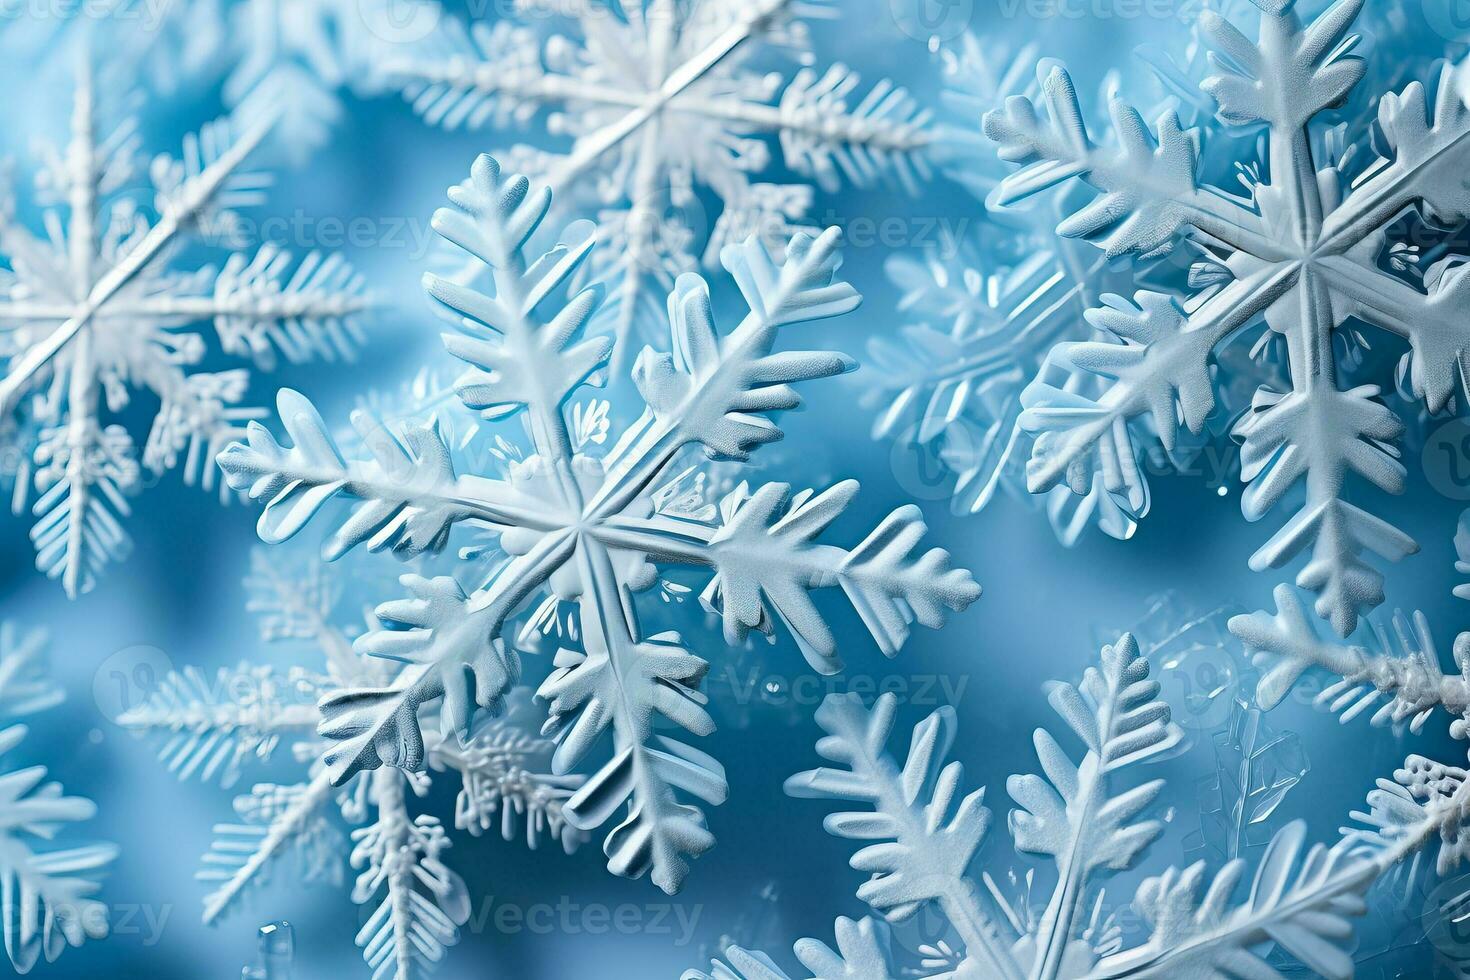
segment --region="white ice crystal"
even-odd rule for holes
[[[497,534],[504,557],[485,583],[466,590],[452,577],[405,579],[408,596],[377,608],[385,627],[360,639],[359,650],[407,664],[391,682],[355,686],[324,699],[322,733],[336,743],[325,758],[336,779],[385,764],[415,771],[426,762],[424,707],[437,701],[442,738],[467,731],[479,709],[495,710],[520,669],[510,621],[546,593],[577,607],[577,635],[563,638],[552,673],[537,692],[550,703],[547,731],[558,739],[553,771],[568,773],[603,742],[613,752],[565,807],[570,824],[587,831],[624,812],[605,846],[610,870],[676,890],[694,857],[714,843],[701,809],[681,796],[718,804],[727,793],[719,762],[669,734],[654,734],[657,717],[698,736],[713,729],[698,686],[709,666],[673,631],[645,632],[636,595],[657,580],[656,565],[704,568],[713,573],[700,598],[722,618],[728,642],[784,623],[815,670],[838,670],[837,639],[809,592],[840,587],[885,654],[895,655],[916,620],[932,628],[976,598],[979,587],[940,550],[917,550],[925,529],[917,508],[902,506],[853,549],[816,540],[854,498],[856,481],[794,494],[788,484],[740,485],[710,514],[691,517],[656,491],[676,481],[688,449],[740,462],[783,434],[770,415],[800,404],[793,384],[842,373],[853,365],[842,353],[776,349],[778,339],[808,322],[849,312],[860,302],[852,287],[836,279],[838,233],[793,237],[779,263],[758,238],[725,249],[721,257],[750,311],[732,331],[718,330],[707,283],[694,273],[679,276],[667,304],[671,354],[644,348],[632,370],[644,412],[612,445],[574,445],[566,410],[575,391],[601,374],[613,342],[582,334],[603,298],[600,286],[570,287],[593,245],[585,227],[540,256],[525,251],[552,198],[483,155],[434,218],[434,228],[486,266],[487,292],[429,275],[426,290],[457,322],[461,333],[445,336],[447,350],[473,367],[459,379],[458,397],[488,420],[521,419],[529,447],[501,479],[456,471],[452,454],[433,424],[383,428],[364,415],[356,420],[371,457],[345,462],[322,420],[303,396],[283,391],[278,404],[289,447],[252,423],[248,443],[231,445],[219,458],[230,484],[266,504],[258,533],[272,543],[294,535],[333,497],[356,499],[347,515],[326,518],[334,529],[323,550],[332,559],[361,544],[409,555],[444,548],[457,524]]]
[[[125,713],[119,722],[137,731],[163,734],[160,758],[182,779],[196,776],[230,786],[248,763],[270,760],[283,745],[303,770],[301,781],[289,784],[258,783],[233,803],[240,822],[221,824],[197,878],[214,886],[204,901],[204,922],[211,923],[238,906],[245,889],[266,879],[285,858],[295,855],[302,879],[341,883],[346,866],[357,871],[351,901],[372,909],[356,939],[375,980],[411,980],[443,958],[471,911],[467,887],[444,860],[451,841],[442,821],[430,814],[413,812],[412,799],[426,795],[433,775],[383,767],[335,784],[321,758],[316,701],[330,690],[392,683],[397,665],[354,652],[351,642],[361,631],[341,628],[335,615],[344,583],[318,561],[308,562],[304,575],[285,569],[261,548],[253,558],[251,609],[259,615],[263,639],[301,641],[317,647],[324,671],[245,664],[209,676],[192,667],[168,675],[145,703]],[[429,769],[460,781],[452,827],[475,836],[494,829],[507,841],[521,835],[533,849],[544,839],[558,840],[568,852],[583,839],[564,819],[561,805],[581,785],[581,777],[545,775],[534,768],[550,754],[551,743],[506,720],[486,720],[464,739],[433,738],[425,751]]]
[[[266,924],[259,929],[257,934],[258,954],[256,965],[242,968],[241,980],[290,980],[294,958],[294,932],[290,922],[280,921]]]
[[[235,133],[224,119],[187,138],[180,159],[157,155],[148,166],[155,199],[151,211],[136,203],[139,138],[132,120],[103,130],[87,72],[77,84],[69,143],[48,153],[37,180],[45,232],[36,235],[21,222],[8,195],[0,196],[0,251],[10,266],[0,270],[0,417],[28,458],[19,461],[11,506],[18,513],[29,504],[37,520],[31,533],[40,570],[61,581],[70,596],[89,590],[105,563],[122,558],[130,543],[120,520],[130,512],[126,498],[150,474],[160,474],[183,462],[186,480],[213,484],[210,458],[256,411],[242,404],[251,375],[247,369],[197,370],[211,350],[270,368],[280,356],[292,362],[347,357],[359,333],[358,316],[366,305],[359,278],[341,259],[312,253],[298,263],[274,245],[230,255],[221,268],[182,266],[181,251],[233,237],[233,209],[256,202],[267,178],[240,169],[269,128],[267,121]],[[140,452],[125,425],[106,419],[129,408],[139,396],[153,419]]]
[[[985,117],[985,130],[1008,160],[1025,165],[998,186],[992,200],[1008,204],[1077,177],[1092,185],[1095,197],[1060,224],[1060,233],[1094,240],[1110,256],[1157,256],[1184,238],[1208,257],[1190,272],[1198,292],[1184,300],[1152,290],[1108,298],[1087,317],[1109,340],[1058,345],[1048,367],[1065,378],[1079,371],[1105,380],[1099,394],[1071,392],[1046,371],[1025,391],[1021,425],[1037,435],[1027,473],[1033,491],[1065,483],[1087,493],[1098,475],[1113,492],[1138,496],[1144,485],[1129,424],[1147,414],[1166,448],[1175,444],[1181,424],[1198,433],[1216,405],[1210,360],[1233,334],[1262,322],[1286,356],[1290,384],[1261,386],[1233,434],[1242,441],[1243,512],[1258,520],[1302,486],[1301,506],[1250,560],[1253,569],[1278,568],[1308,554],[1296,582],[1317,595],[1316,610],[1344,635],[1382,598],[1382,574],[1369,563],[1367,552],[1394,561],[1417,548],[1405,533],[1345,498],[1350,474],[1387,492],[1400,492],[1406,475],[1394,444],[1403,427],[1373,385],[1345,386],[1338,347],[1362,342],[1353,325],[1362,320],[1403,337],[1411,348],[1400,368],[1415,396],[1437,412],[1462,388],[1469,331],[1463,316],[1467,264],[1454,250],[1415,276],[1396,273],[1380,259],[1393,248],[1388,229],[1405,214],[1453,227],[1470,215],[1463,175],[1470,135],[1463,66],[1443,67],[1432,99],[1417,81],[1377,101],[1377,130],[1368,164],[1359,166],[1320,113],[1345,99],[1364,71],[1349,31],[1363,0],[1340,0],[1304,26],[1289,2],[1261,1],[1259,41],[1252,41],[1213,11],[1200,15],[1216,73],[1202,83],[1226,122],[1265,124],[1269,154],[1246,198],[1199,180],[1200,136],[1166,112],[1152,130],[1121,100],[1110,105],[1115,143],[1101,147],[1088,136],[1069,75],[1054,67],[1043,78],[1045,117],[1024,97]]]
[[[1248,870],[1245,860],[1232,860],[1210,875],[1203,861],[1141,880],[1130,904],[1149,932],[1143,942],[1126,947],[1099,879],[1135,867],[1164,826],[1143,814],[1163,790],[1163,779],[1140,780],[1142,768],[1167,756],[1182,739],[1131,635],[1124,634],[1077,685],[1055,683],[1047,696],[1081,751],[1080,759],[1045,728],[1033,736],[1042,773],[1011,776],[1005,788],[1017,805],[1007,820],[1014,848],[1055,863],[1055,881],[1039,912],[1007,896],[1002,876],[973,878],[968,870],[991,824],[983,789],[964,794],[962,765],[945,759],[956,733],[954,710],[942,707],[915,728],[906,761],[899,763],[886,753],[898,701],[888,693],[867,710],[855,695],[830,695],[816,715],[826,734],[817,753],[837,765],[795,775],[786,784],[793,796],[856,801],[861,809],[831,814],[824,823],[830,834],[863,842],[850,864],[870,876],[857,893],[882,919],[836,920],[836,951],[816,939],[802,940],[794,951],[810,977],[879,980],[903,976],[1055,980],[1163,977],[1193,980],[1282,976],[1265,959],[1275,948],[1323,978],[1347,978],[1353,974],[1351,917],[1363,914],[1366,889],[1380,876],[1442,837],[1441,868],[1446,870],[1464,851],[1458,816],[1470,792],[1452,785],[1456,798],[1413,795],[1428,785],[1416,770],[1369,793],[1370,813],[1357,816],[1365,825],[1332,846],[1306,846],[1304,824],[1295,821],[1278,831],[1260,858],[1245,899],[1236,896]],[[894,963],[889,923],[901,923],[928,905],[937,905],[960,947],[946,939],[922,946],[920,963]],[[764,954],[733,946],[709,973],[690,971],[685,980],[786,980],[790,975]]]
[[[80,946],[87,938],[102,938],[109,932],[108,908],[94,896],[100,887],[99,878],[118,853],[110,843],[58,848],[51,844],[66,825],[91,819],[97,807],[87,799],[65,796],[59,783],[45,782],[48,770],[40,765],[0,772],[0,910],[6,954],[17,973],[27,973],[41,958],[53,963],[67,946]],[[0,622],[0,716],[8,720],[28,716],[58,705],[63,699],[62,689],[47,677],[43,657],[46,639],[40,630],[22,634],[12,622]],[[0,729],[0,754],[8,755],[24,742],[28,729],[22,723]]]
[[[859,78],[842,64],[821,71],[803,66],[792,76],[759,70],[762,52],[782,49],[804,65],[813,61],[804,19],[834,14],[822,0],[757,0],[753,2],[644,0],[614,5],[575,0],[568,4],[526,5],[531,15],[565,14],[571,30],[540,41],[531,28],[504,21],[442,32],[437,53],[424,44],[396,56],[388,68],[426,121],[447,127],[522,124],[545,117],[548,132],[571,141],[565,151],[517,146],[502,158],[553,187],[588,191],[588,201],[568,194],[564,202],[595,207],[605,240],[616,246],[595,261],[596,278],[608,285],[621,350],[631,329],[658,308],[677,275],[694,267],[699,252],[710,267],[724,245],[755,233],[781,241],[803,223],[813,197],[810,185],[758,180],[772,163],[772,139],[785,166],[831,191],[843,180],[863,186],[888,176],[909,187],[925,174],[926,114],[905,91],[883,80],[859,96]],[[718,200],[719,212],[704,216],[706,194]]]

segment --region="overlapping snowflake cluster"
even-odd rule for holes
[[[295,764],[289,780],[249,785],[203,861],[205,922],[218,920],[290,859],[301,879],[344,885],[367,914],[356,940],[376,980],[418,977],[447,955],[471,909],[450,832],[577,845],[602,826],[608,870],[676,892],[714,839],[710,812],[729,792],[723,765],[693,742],[715,728],[704,680],[714,657],[756,635],[789,637],[817,673],[841,668],[830,603],[845,600],[885,656],[977,599],[979,586],[926,537],[918,508],[897,508],[849,548],[828,535],[858,493],[856,480],[814,490],[757,479],[801,386],[852,370],[849,356],[787,341],[810,323],[852,312],[860,297],[839,275],[839,232],[808,227],[817,193],[886,182],[911,191],[935,166],[988,202],[987,230],[949,252],[889,258],[901,316],[870,342],[865,396],[876,436],[934,448],[955,477],[955,510],[975,513],[1003,493],[1039,498],[1064,545],[1091,527],[1128,539],[1149,508],[1148,466],[1178,465],[1226,431],[1240,443],[1245,517],[1292,509],[1250,562],[1258,572],[1304,562],[1295,582],[1344,638],[1384,599],[1377,559],[1397,561],[1418,546],[1351,492],[1353,479],[1399,493],[1406,415],[1437,416],[1470,397],[1469,255],[1455,229],[1470,224],[1470,68],[1444,64],[1426,87],[1394,45],[1404,14],[1351,0],[1209,0],[1176,46],[1139,51],[1165,95],[1142,113],[1120,99],[1114,72],[1084,98],[1061,66],[973,36],[944,53],[954,128],[887,79],[867,87],[843,64],[820,70],[808,24],[837,12],[824,0],[530,0],[464,27],[434,0],[213,0],[155,6],[120,0],[37,19],[0,0],[0,55],[82,65],[67,144],[44,152],[33,209],[0,186],[0,438],[14,510],[32,510],[38,567],[76,596],[127,549],[128,495],[170,468],[209,486],[217,459],[227,487],[263,504],[258,536],[273,546],[324,523],[323,556],[295,570],[259,549],[249,584],[264,638],[310,648],[311,662],[174,672],[122,723],[158,735],[170,770],[232,787],[258,763]],[[825,766],[788,779],[789,795],[853,801],[824,826],[862,845],[851,860],[874,918],[836,920],[835,943],[799,942],[803,977],[1051,978],[1352,976],[1355,922],[1379,878],[1417,884],[1430,857],[1446,873],[1470,850],[1466,769],[1412,754],[1336,841],[1309,847],[1303,825],[1272,819],[1307,770],[1292,736],[1273,733],[1266,714],[1313,667],[1338,675],[1317,701],[1340,714],[1418,730],[1442,707],[1457,738],[1470,734],[1470,633],[1445,674],[1423,616],[1400,617],[1356,645],[1320,638],[1296,589],[1280,587],[1275,609],[1228,620],[1262,668],[1254,699],[1223,698],[1207,735],[1217,769],[1189,847],[1213,858],[1144,877],[1145,855],[1163,833],[1161,764],[1186,740],[1132,635],[1106,646],[1080,683],[1047,688],[1063,730],[1035,732],[1037,768],[1007,780],[1014,859],[1030,870],[975,869],[992,815],[949,754],[958,726],[948,707],[918,724],[901,763],[886,751],[899,706],[834,694],[817,710]],[[330,140],[353,97],[398,91],[430,126],[534,133],[496,158],[481,155],[432,220],[444,253],[424,283],[460,375],[422,366],[399,393],[363,390],[350,426],[329,427],[304,394],[278,392],[278,436],[248,404],[248,368],[350,355],[367,302],[358,276],[336,257],[241,250],[236,210],[257,203],[268,180],[244,168],[271,138],[301,161]],[[0,902],[7,955],[20,972],[107,929],[97,890],[111,847],[48,848],[46,839],[92,812],[31,768],[0,776]],[[102,52],[114,67],[169,93],[214,85],[230,116],[187,138],[181,157],[141,158],[138,121],[112,122],[112,81],[93,82]],[[0,628],[0,709],[27,715],[60,699],[38,668],[38,643]],[[1219,616],[1183,620],[1157,608],[1143,625],[1168,634],[1148,653],[1167,673],[1226,646]],[[363,551],[389,552],[405,569],[360,628],[340,613],[366,595],[343,583],[371,578]],[[1366,382],[1368,326],[1407,347],[1394,380],[1409,409]],[[695,980],[783,980],[776,958],[735,946]],[[290,926],[271,925],[250,979],[290,970]],[[927,907],[943,914],[945,933],[904,956],[905,923]],[[694,598],[723,635],[707,638],[670,612]],[[453,815],[428,813],[432,780],[458,779]],[[545,660],[534,733],[521,660]],[[1375,35],[1372,66],[1356,56],[1360,14]],[[696,270],[724,270],[731,302]],[[1142,936],[1119,924],[1124,904],[1142,916]],[[1470,571],[1470,523],[1456,539]]]
[[[570,851],[583,839],[565,820],[561,808],[583,780],[536,771],[550,753],[551,743],[509,720],[486,719],[463,739],[441,734],[426,746],[427,773],[381,768],[335,784],[323,761],[316,702],[331,690],[390,683],[399,667],[353,651],[351,642],[363,631],[340,625],[345,579],[316,559],[290,570],[258,549],[253,562],[250,608],[259,617],[263,640],[312,646],[321,667],[292,666],[284,670],[249,662],[208,675],[190,666],[166,676],[146,702],[120,716],[121,725],[161,736],[160,758],[181,780],[197,776],[231,787],[251,764],[265,763],[284,750],[301,768],[300,782],[258,783],[233,801],[238,822],[216,825],[216,839],[197,877],[213,887],[204,900],[204,921],[209,924],[244,903],[244,894],[294,857],[301,880],[341,885],[346,867],[356,871],[351,901],[372,908],[356,939],[375,978],[410,978],[441,959],[471,912],[471,897],[444,853],[452,846],[444,821],[429,813],[414,813],[413,800],[426,794],[434,774],[444,773],[460,782],[451,826],[475,836],[496,828],[507,842],[522,835],[530,848],[549,838]]]
[[[857,75],[843,64],[816,70],[805,20],[837,15],[825,2],[762,0],[747,4],[646,0],[617,4],[578,0],[568,4],[527,3],[528,13],[555,16],[568,30],[542,39],[533,28],[509,20],[441,30],[431,42],[400,49],[386,69],[427,122],[451,128],[545,123],[537,128],[570,142],[566,147],[517,145],[496,155],[558,191],[564,203],[595,211],[607,247],[592,262],[593,277],[609,288],[607,309],[621,353],[631,357],[648,332],[629,337],[638,325],[657,322],[662,301],[678,275],[702,263],[713,268],[724,246],[758,233],[774,248],[807,223],[814,192],[810,184],[761,179],[777,162],[831,192],[844,180],[862,186],[886,179],[911,188],[926,174],[927,114],[904,89],[882,80],[863,92]],[[782,71],[761,71],[773,51],[782,53]],[[792,60],[802,65],[792,76],[783,67]]]
[[[829,834],[864,842],[851,859],[852,868],[871,875],[857,893],[881,918],[836,920],[836,951],[819,940],[803,939],[794,950],[806,977],[946,977],[1047,978],[1280,977],[1274,959],[1283,952],[1317,977],[1353,977],[1353,918],[1365,912],[1365,894],[1378,878],[1438,845],[1438,868],[1445,872],[1464,857],[1470,837],[1460,824],[1467,799],[1462,770],[1446,770],[1411,755],[1404,768],[1371,792],[1359,826],[1333,845],[1308,845],[1301,821],[1279,828],[1257,862],[1245,900],[1236,897],[1250,868],[1240,857],[1211,872],[1204,860],[1143,879],[1128,904],[1149,929],[1144,941],[1128,947],[1115,916],[1121,905],[1101,887],[1105,876],[1135,868],[1164,825],[1145,815],[1164,789],[1163,779],[1138,780],[1140,768],[1167,758],[1183,740],[1132,635],[1124,634],[1076,684],[1055,683],[1047,696],[1081,750],[1080,759],[1046,728],[1033,736],[1041,771],[1011,776],[1005,789],[1017,805],[1007,820],[1014,849],[1055,864],[1055,881],[1044,905],[1028,904],[1034,884],[1028,873],[1026,895],[1009,895],[1005,876],[983,872],[978,882],[968,872],[991,826],[984,789],[964,792],[962,764],[945,760],[956,735],[954,711],[943,707],[916,727],[902,765],[885,750],[895,722],[897,699],[885,694],[869,709],[854,695],[830,695],[816,715],[826,734],[817,753],[836,765],[794,775],[785,786],[791,796],[854,801],[861,809],[834,813],[824,821]],[[938,907],[949,927],[945,937],[922,945],[918,964],[895,962],[890,923],[902,923],[930,904]],[[685,980],[787,980],[790,976],[768,955],[734,946],[709,972],[689,971]]]

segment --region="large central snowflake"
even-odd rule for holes
[[[28,457],[16,469],[15,506],[18,511],[35,485],[37,566],[75,595],[90,588],[100,567],[125,553],[129,541],[118,517],[128,514],[127,494],[140,486],[144,469],[160,475],[184,459],[187,476],[211,476],[206,462],[254,411],[241,405],[250,379],[248,370],[196,371],[213,346],[189,326],[210,321],[217,351],[270,367],[281,356],[291,361],[348,356],[357,336],[356,316],[366,307],[358,277],[340,258],[310,254],[293,269],[289,254],[265,244],[252,257],[237,251],[222,266],[179,271],[177,257],[185,248],[226,243],[239,236],[232,209],[254,203],[268,179],[240,168],[270,128],[266,123],[235,132],[222,120],[187,138],[181,159],[157,156],[150,165],[156,212],[149,216],[127,192],[138,163],[139,140],[132,119],[103,132],[89,74],[78,82],[69,144],[51,153],[38,181],[45,207],[45,236],[35,235],[17,219],[13,202],[0,197],[0,251],[10,262],[0,279],[0,439]],[[153,420],[140,455],[123,424],[105,424],[105,413],[121,413],[139,392],[152,402]]]
[[[1152,132],[1135,111],[1117,100],[1111,106],[1117,147],[1098,147],[1086,132],[1070,77],[1057,67],[1043,81],[1047,121],[1026,98],[1013,98],[985,119],[985,129],[1009,161],[1028,164],[996,188],[997,202],[1017,201],[1074,177],[1093,185],[1095,197],[1060,224],[1059,232],[1096,241],[1110,257],[1158,255],[1185,235],[1209,257],[1190,272],[1199,292],[1184,302],[1162,292],[1139,290],[1132,300],[1110,295],[1088,318],[1112,339],[1056,346],[1049,367],[1107,379],[1097,397],[1070,391],[1045,372],[1025,393],[1022,426],[1037,434],[1027,480],[1034,491],[1064,482],[1089,493],[1096,475],[1119,493],[1142,482],[1129,422],[1149,413],[1165,446],[1172,449],[1181,423],[1197,433],[1216,404],[1210,366],[1212,355],[1235,333],[1262,320],[1284,346],[1291,379],[1286,391],[1262,385],[1234,433],[1242,442],[1243,512],[1258,520],[1301,484],[1302,505],[1250,560],[1253,569],[1279,568],[1308,552],[1297,582],[1318,595],[1316,610],[1345,635],[1383,597],[1381,576],[1366,555],[1396,560],[1417,548],[1407,534],[1344,498],[1352,473],[1387,492],[1400,492],[1406,475],[1394,444],[1404,427],[1372,385],[1346,387],[1336,343],[1355,344],[1350,326],[1361,320],[1404,337],[1410,348],[1403,370],[1414,393],[1437,413],[1463,385],[1470,331],[1463,314],[1467,281],[1463,254],[1439,258],[1418,276],[1399,273],[1389,261],[1394,224],[1409,215],[1431,227],[1454,226],[1469,217],[1470,112],[1464,103],[1465,67],[1444,67],[1432,105],[1417,81],[1378,101],[1379,156],[1355,173],[1337,131],[1313,129],[1320,113],[1343,100],[1365,71],[1349,31],[1363,0],[1340,0],[1305,27],[1288,3],[1262,1],[1259,40],[1253,42],[1212,11],[1200,15],[1217,73],[1202,82],[1226,122],[1269,126],[1267,169],[1248,200],[1199,182],[1199,137],[1166,113]]]
[[[678,800],[681,792],[715,805],[727,795],[723,769],[713,758],[653,729],[657,715],[696,735],[713,730],[698,686],[708,667],[674,632],[645,633],[634,595],[656,581],[655,563],[711,568],[703,601],[721,615],[729,642],[782,621],[816,670],[837,670],[837,640],[808,592],[825,586],[842,588],[885,653],[894,655],[915,620],[933,627],[977,598],[978,586],[939,549],[916,552],[925,528],[916,507],[899,508],[854,549],[815,541],[855,495],[856,482],[794,494],[788,485],[738,486],[708,520],[687,517],[654,492],[673,478],[687,447],[738,462],[783,434],[769,415],[800,404],[793,384],[840,373],[853,363],[839,352],[774,350],[778,335],[806,322],[850,312],[860,301],[852,287],[835,279],[838,234],[797,235],[778,263],[758,238],[725,249],[723,259],[750,311],[728,335],[718,332],[707,284],[696,274],[680,276],[667,303],[672,353],[643,350],[632,372],[645,406],[641,416],[602,457],[577,448],[567,420],[567,399],[602,371],[613,343],[581,335],[601,301],[601,287],[570,288],[593,243],[586,237],[528,257],[525,246],[551,205],[551,195],[481,156],[433,227],[484,265],[494,294],[430,275],[425,288],[463,330],[445,338],[447,350],[475,367],[458,381],[459,398],[489,421],[520,416],[533,449],[500,479],[456,473],[450,448],[435,425],[411,425],[390,433],[361,414],[356,420],[372,458],[345,463],[321,419],[304,397],[283,391],[278,408],[293,445],[282,446],[260,425],[218,457],[231,485],[267,503],[258,530],[267,542],[288,538],[338,494],[359,500],[324,546],[329,558],[362,544],[410,555],[443,548],[457,524],[496,533],[506,559],[469,595],[453,577],[403,579],[411,596],[378,607],[386,627],[358,641],[364,652],[407,662],[391,683],[346,690],[324,699],[322,733],[338,743],[324,757],[337,779],[384,764],[418,770],[426,759],[420,711],[434,700],[446,731],[466,731],[478,707],[495,710],[520,669],[507,623],[545,590],[578,608],[576,635],[563,637],[554,672],[537,692],[549,702],[548,730],[560,740],[552,768],[568,773],[611,731],[612,756],[568,802],[571,824],[590,831],[630,804],[606,845],[610,870],[675,890],[688,872],[686,860],[713,844],[701,809]]]
[[[504,157],[554,187],[591,190],[605,236],[619,246],[597,276],[618,289],[612,309],[620,339],[660,303],[677,274],[692,267],[701,247],[709,266],[723,245],[757,231],[783,240],[805,215],[813,194],[809,185],[754,181],[772,160],[768,138],[775,137],[786,166],[832,191],[842,177],[863,185],[889,174],[910,186],[923,169],[927,115],[905,91],[884,80],[852,103],[859,79],[841,64],[820,73],[804,67],[785,85],[779,72],[763,73],[752,62],[764,46],[785,48],[810,61],[806,27],[798,17],[825,13],[820,5],[789,0],[760,0],[747,4],[635,0],[617,5],[594,2],[568,4],[581,40],[558,33],[542,47],[532,30],[505,22],[476,24],[470,32],[443,31],[446,48],[437,56],[416,49],[397,56],[388,67],[427,121],[449,127],[527,121],[550,109],[546,129],[573,142],[565,153],[518,146]],[[719,212],[706,234],[701,190],[719,200]]]

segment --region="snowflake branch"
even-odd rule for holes
[[[1288,586],[1280,585],[1275,589],[1276,615],[1263,611],[1231,618],[1229,630],[1255,652],[1256,662],[1267,669],[1259,681],[1256,700],[1268,710],[1281,702],[1306,670],[1315,666],[1327,669],[1341,678],[1314,697],[1317,704],[1341,713],[1344,724],[1385,699],[1370,718],[1373,725],[1397,724],[1407,719],[1411,728],[1417,732],[1437,706],[1456,718],[1451,731],[1460,737],[1470,719],[1470,681],[1464,674],[1444,675],[1425,617],[1417,611],[1410,620],[1395,616],[1394,629],[1403,655],[1393,656],[1356,646],[1323,641],[1306,617],[1299,599]],[[1462,634],[1454,644],[1454,660],[1463,669],[1470,660],[1470,634]],[[1388,636],[1381,636],[1381,647],[1389,648]]]

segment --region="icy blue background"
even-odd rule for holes
[[[154,760],[154,749],[111,724],[102,709],[116,689],[112,671],[137,663],[137,647],[157,648],[174,664],[207,667],[267,656],[242,605],[255,514],[169,480],[134,502],[135,553],[75,604],[34,571],[23,519],[0,524],[2,615],[51,628],[54,670],[69,692],[68,704],[36,719],[22,762],[46,761],[70,790],[98,800],[95,833],[124,847],[104,894],[118,909],[141,908],[111,940],[71,952],[41,975],[232,978],[253,955],[255,926],[281,916],[297,924],[301,977],[366,975],[352,938],[360,920],[343,892],[295,885],[287,869],[220,928],[199,926],[200,885],[192,877],[216,822],[230,822],[229,794],[199,783],[179,784]],[[609,877],[595,843],[572,857],[459,834],[448,858],[467,880],[485,929],[468,928],[439,975],[449,980],[474,977],[667,977],[705,961],[723,935],[765,946],[789,965],[789,943],[802,936],[829,938],[833,916],[866,911],[851,894],[863,876],[845,865],[852,847],[822,833],[823,805],[783,797],[783,778],[816,762],[810,708],[761,707],[742,713],[718,695],[712,709],[722,728],[702,745],[727,765],[732,801],[710,814],[719,845],[696,864],[687,890],[670,901],[648,883]],[[1049,677],[1076,678],[1093,659],[1097,631],[1131,625],[1153,594],[1173,588],[1195,607],[1269,608],[1273,578],[1247,572],[1246,559],[1271,531],[1242,522],[1236,484],[1222,496],[1208,478],[1155,478],[1153,511],[1128,543],[1089,534],[1075,550],[1061,549],[1041,516],[1003,498],[979,518],[952,518],[943,500],[921,499],[933,533],[985,587],[982,599],[943,632],[920,631],[895,662],[878,655],[850,613],[832,612],[846,636],[848,676],[884,679],[937,674],[962,687],[958,751],[970,785],[987,785],[997,820],[981,860],[994,874],[1022,865],[1008,854],[1003,825],[1005,776],[1034,766],[1030,730],[1052,720],[1041,689]],[[300,169],[281,168],[266,215],[404,220],[418,230],[477,152],[521,140],[519,133],[447,133],[427,128],[395,97],[353,102],[334,142]],[[1369,788],[1413,750],[1454,762],[1462,756],[1437,723],[1406,740],[1289,702],[1270,716],[1273,726],[1300,732],[1313,768],[1278,816],[1306,818],[1314,839],[1329,840]],[[862,373],[810,387],[808,412],[786,420],[790,446],[779,478],[806,485],[856,475],[866,490],[838,530],[850,535],[909,496],[911,459],[868,440],[868,415],[853,408]],[[342,418],[357,395],[443,353],[417,284],[425,259],[414,247],[344,248],[388,306],[374,321],[372,346],[354,366],[282,371],[275,379],[311,392],[329,418]],[[1462,503],[1433,492],[1410,450],[1410,492],[1377,509],[1421,542],[1422,552],[1391,570],[1386,607],[1423,608],[1444,654],[1466,612],[1454,599],[1451,537]],[[1117,66],[1136,79],[1129,52],[1140,41],[1182,37],[1179,24],[1143,16],[1037,19],[977,0],[968,21],[973,30],[1039,44],[1090,80]],[[924,43],[902,31],[886,2],[843,0],[839,19],[816,26],[820,59],[854,64],[869,81],[888,74],[932,101],[939,72]],[[493,907],[567,903],[638,906],[644,921],[672,902],[666,931],[507,933],[494,927]],[[868,336],[897,327],[894,292],[881,272],[885,249],[849,248],[844,272],[867,297],[858,314],[818,327],[811,340],[861,354]],[[916,200],[890,190],[819,195],[817,210],[852,216],[914,215],[981,222],[982,206],[957,186],[936,178]],[[16,171],[23,201],[28,149],[36,129],[62,136],[69,91],[33,88],[0,65],[7,103],[0,142],[23,161]],[[1212,764],[1206,744],[1168,765],[1174,828],[1144,863],[1151,870],[1182,859],[1181,837],[1198,824],[1194,787]],[[144,106],[147,146],[164,150],[219,109],[217,93],[201,90]],[[806,673],[799,655],[785,638],[760,655],[764,670],[789,678]],[[1427,28],[1416,3],[1407,10],[1429,56],[1462,50]],[[727,654],[713,641],[700,649],[720,678]],[[930,709],[907,704],[900,714],[902,732]],[[1406,969],[1428,962],[1423,948],[1401,954]],[[426,810],[443,812],[453,801],[445,786]],[[694,921],[693,935],[682,945],[677,914]],[[527,679],[534,683],[547,667],[527,659]],[[1383,943],[1382,929],[1368,928],[1364,946]],[[156,943],[148,917],[167,916]]]

